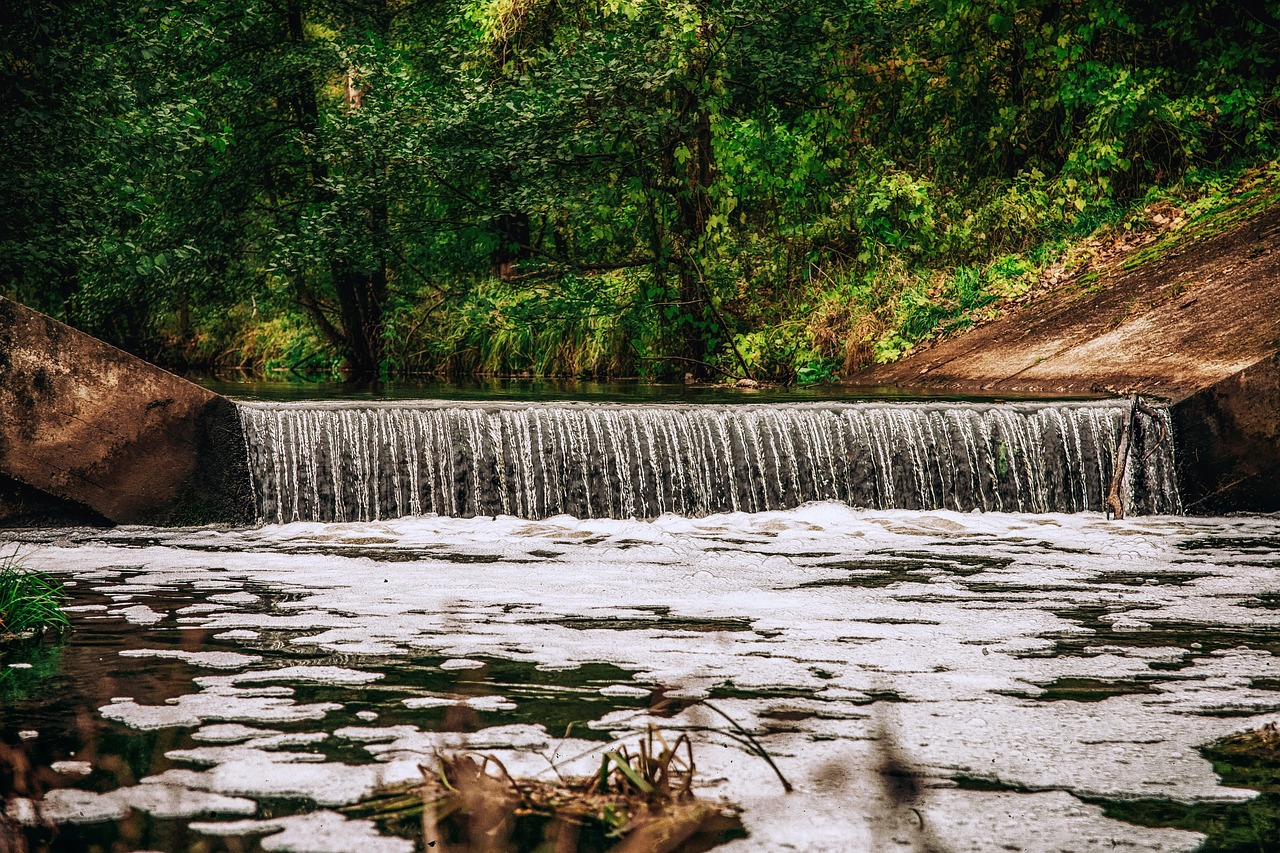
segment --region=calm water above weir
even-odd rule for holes
[[[214,377],[196,375],[188,378],[224,396],[244,400],[286,402],[337,400],[346,402],[443,400],[448,401],[535,403],[561,401],[592,402],[718,404],[759,403],[898,401],[936,400],[940,401],[987,402],[1062,400],[1061,395],[1026,394],[960,395],[927,388],[869,387],[823,384],[739,388],[722,385],[659,383],[636,380],[613,380],[478,378],[467,380],[442,380],[425,377],[359,384],[335,382],[322,377],[292,375],[288,381],[247,379],[231,374]],[[1108,395],[1085,395],[1077,399],[1102,399]]]
[[[260,514],[269,523],[255,529],[25,530],[0,533],[0,545],[69,583],[74,629],[64,642],[10,646],[0,659],[0,727],[7,836],[20,850],[411,851],[415,842],[341,810],[386,784],[415,779],[440,751],[494,754],[515,776],[591,775],[604,745],[650,729],[693,738],[701,797],[740,805],[747,835],[717,851],[1196,850],[1267,849],[1275,799],[1223,785],[1199,749],[1222,736],[1276,719],[1280,704],[1280,520],[1179,518],[1172,451],[1160,424],[1140,421],[1125,491],[1138,517],[1110,523],[1099,515],[1126,406],[1115,402],[772,402],[633,405],[595,401],[241,402]],[[747,731],[796,789],[785,796],[775,770],[753,752]]]

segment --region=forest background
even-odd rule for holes
[[[1280,2],[1215,0],[769,0],[15,0],[0,18],[0,292],[147,358],[175,369],[241,367],[378,377],[410,373],[741,378],[815,382],[902,354],[1067,280],[1081,287],[1080,248],[1174,226],[1242,194],[1280,185]]]

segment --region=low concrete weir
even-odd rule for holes
[[[1186,513],[1280,512],[1280,205],[1275,205],[1215,236],[1178,240],[1154,253],[1157,259],[1133,265],[1119,263],[1093,271],[1073,285],[1061,285],[1028,304],[968,332],[924,348],[895,363],[873,367],[849,377],[849,385],[904,387],[966,395],[1017,394],[1139,393],[1169,404],[1179,464],[1179,485]]]
[[[167,525],[376,519],[408,514],[632,517],[777,509],[830,499],[861,507],[1036,512],[1100,511],[1128,400],[1024,403],[848,403],[693,405],[550,403],[235,403],[49,318],[0,297],[0,525],[64,522]],[[1158,431],[1139,417],[1138,451],[1127,469],[1129,507],[1136,513],[1280,512],[1280,355],[1274,354],[1203,385],[1166,394]]]
[[[19,524],[59,517],[69,520],[173,525],[253,522],[253,507],[243,437],[233,402],[19,304],[0,297],[0,523]]]
[[[241,408],[260,517],[269,522],[314,521],[367,521],[428,513],[450,516],[506,515],[538,519],[565,513],[576,517],[650,518],[669,513],[686,516],[788,509],[813,501],[839,501],[856,507],[1068,513],[1102,509],[1112,475],[1114,450],[1129,412],[1127,400],[1041,403],[837,403],[682,405],[594,403],[244,403]],[[1125,480],[1126,504],[1133,513],[1177,513],[1179,502],[1166,411],[1156,411],[1161,425],[1139,420]]]

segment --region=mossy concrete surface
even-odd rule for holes
[[[849,378],[850,384],[951,391],[961,394],[1146,394],[1172,404],[1184,507],[1195,514],[1280,511],[1280,287],[1280,208],[1278,204],[1218,234],[1182,239],[1145,251],[1140,263],[1117,263],[1085,287],[1068,285],[994,321],[888,365],[873,367]]]
[[[914,353],[897,362],[874,367],[849,377],[850,384],[978,392],[1074,394],[1138,392],[1177,401],[1252,366],[1280,349],[1280,208],[1278,204],[1220,234],[1174,240],[1144,250],[1142,264],[1115,263],[1086,284],[1067,283],[1036,301],[966,333]]]
[[[0,485],[0,525],[61,519],[173,525],[252,521],[253,512],[243,435],[234,405],[222,397],[17,303],[0,298]]]

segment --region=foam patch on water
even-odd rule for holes
[[[214,635],[214,639],[225,640],[254,639],[260,637],[260,632],[256,631],[240,629],[220,632]]]
[[[155,729],[171,727],[197,727],[208,721],[239,721],[265,723],[290,723],[323,718],[327,713],[343,707],[335,703],[316,703],[300,705],[282,695],[261,695],[264,691],[238,690],[216,682],[213,688],[200,693],[181,696],[164,705],[141,705],[130,699],[115,701],[99,709],[104,717],[138,729]]]
[[[616,684],[600,688],[598,692],[602,695],[606,696],[625,697],[645,697],[651,694],[653,690],[630,685]]]
[[[86,761],[64,760],[54,762],[49,766],[54,772],[66,775],[77,776],[89,775],[92,771],[92,764]]]
[[[189,615],[221,611],[229,609],[229,606],[225,604],[209,603],[206,602],[189,605],[178,609],[177,613],[184,615]]]
[[[1193,850],[1195,834],[1120,824],[1073,796],[1231,801],[1253,793],[1224,787],[1196,748],[1221,736],[1277,719],[1280,694],[1257,685],[1280,676],[1280,614],[1263,597],[1280,595],[1280,555],[1246,540],[1280,536],[1276,519],[1141,518],[1109,523],[1097,516],[868,512],[823,503],[785,512],[637,521],[415,518],[368,525],[299,523],[251,530],[149,532],[157,544],[129,548],[126,568],[111,544],[52,545],[34,554],[32,565],[93,584],[197,589],[211,566],[220,570],[219,594],[253,594],[257,611],[189,611],[186,617],[221,640],[252,640],[265,668],[198,677],[189,693],[159,705],[128,700],[103,706],[102,716],[141,728],[198,727],[195,749],[171,751],[188,766],[149,780],[233,798],[309,798],[326,806],[342,806],[387,781],[410,778],[441,749],[493,751],[515,774],[551,774],[547,754],[586,774],[599,767],[599,745],[529,725],[496,725],[465,735],[424,731],[412,725],[350,726],[351,719],[461,703],[503,721],[527,713],[534,686],[499,681],[508,662],[549,674],[604,663],[633,674],[570,685],[599,704],[592,727],[633,740],[652,726],[693,737],[704,795],[740,801],[751,837],[727,850],[889,849],[941,837],[951,850],[1080,849]],[[710,699],[764,745],[798,790],[785,798],[769,766],[728,737],[737,730],[703,705],[660,717],[634,706],[649,695]],[[907,809],[878,792],[883,743],[891,745],[924,779],[919,800]],[[957,774],[1044,793],[961,790],[944,786]],[[297,700],[350,689],[355,707],[378,709],[346,716],[338,703]],[[1096,702],[1072,696],[1073,683],[1103,685]],[[319,752],[344,741],[341,764]]]
[[[144,626],[154,625],[163,620],[164,616],[146,605],[140,604],[112,611],[116,615],[121,616],[131,623]],[[127,598],[127,596],[123,597],[117,596],[117,598]]]
[[[354,765],[324,761],[322,756],[313,756],[305,762],[295,760],[297,754],[228,747],[217,764],[206,770],[174,769],[142,780],[143,785],[172,785],[234,797],[267,798],[306,798],[322,806],[341,806],[355,802],[380,787],[421,777],[418,765],[413,762],[393,762],[375,765]]]
[[[181,660],[195,666],[216,669],[239,669],[262,660],[261,655],[248,655],[231,652],[193,652],[177,649],[148,649],[121,650],[120,655],[128,657],[157,657]]]
[[[39,801],[22,798],[13,799],[5,806],[9,817],[21,824],[32,826],[42,824],[91,824],[118,820],[126,816],[132,808],[161,818],[186,818],[216,814],[247,815],[256,812],[257,804],[251,800],[192,790],[182,786],[156,784],[123,788],[103,793],[66,788],[50,791]]]
[[[459,705],[465,706],[475,710],[494,711],[515,709],[518,705],[499,695],[487,696],[451,697],[437,696],[423,696],[406,698],[401,702],[410,709],[418,709]]]
[[[485,665],[482,661],[478,661],[466,659],[451,659],[443,661],[440,665],[441,669],[448,670],[460,670],[481,668]]]
[[[282,734],[280,731],[257,728],[234,723],[209,725],[201,728],[191,735],[194,740],[213,743],[226,744],[238,743],[257,738],[262,738]]]
[[[254,603],[260,600],[260,596],[247,592],[237,592],[233,593],[210,595],[210,601],[226,604],[247,604]]]
[[[358,850],[362,853],[412,853],[414,846],[410,840],[382,837],[370,821],[348,819],[332,811],[320,811],[311,814],[267,820],[218,823],[191,823],[192,830],[208,835],[228,836],[266,835],[260,842],[263,851],[280,851],[284,853],[348,853]]]
[[[365,684],[384,678],[382,673],[358,671],[340,667],[328,666],[294,666],[277,669],[245,672],[231,677],[228,683],[300,683],[307,682],[325,684],[356,685]],[[200,679],[198,683],[213,684]]]

